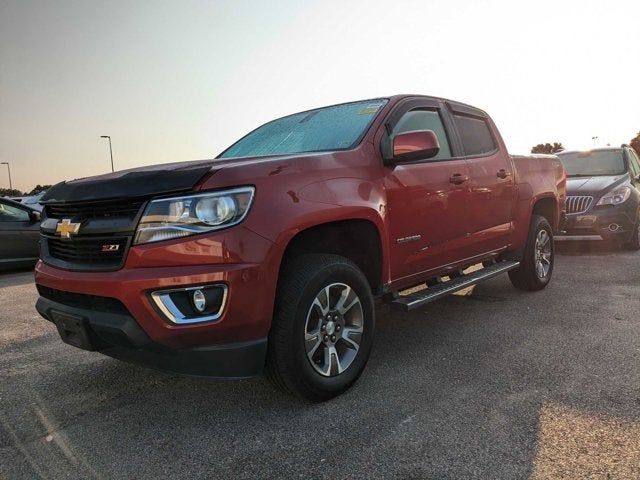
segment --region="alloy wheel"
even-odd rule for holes
[[[362,305],[358,296],[350,286],[342,283],[333,283],[323,288],[316,296],[308,312],[305,327],[305,352],[310,363],[316,372],[325,377],[335,376],[344,372],[353,362],[357,355],[362,340],[364,315]]]
[[[534,256],[535,254],[535,268],[537,276],[541,279],[546,278],[551,267],[552,257],[552,246],[550,234],[545,230],[540,230],[536,236],[535,249]]]

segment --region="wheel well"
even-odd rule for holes
[[[545,217],[548,221],[554,230],[556,230],[558,226],[558,214],[557,203],[554,198],[542,198],[536,202],[533,208],[532,215],[539,215]]]
[[[298,233],[290,240],[285,251],[281,267],[291,258],[302,254],[317,253],[327,253],[339,255],[347,258],[354,262],[364,273],[374,293],[379,293],[381,286],[382,255],[380,241],[380,237],[377,227],[371,222],[367,220],[346,220],[323,224],[309,228]]]

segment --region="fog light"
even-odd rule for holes
[[[155,291],[150,293],[151,299],[167,320],[175,324],[185,324],[214,321],[220,318],[225,307],[228,288],[226,284],[214,284]]]
[[[192,299],[194,307],[198,312],[204,312],[206,308],[206,299],[204,293],[200,290],[198,289],[193,292]]]

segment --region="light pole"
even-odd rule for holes
[[[0,162],[0,164],[8,165],[7,166],[8,170],[9,184],[10,189],[12,189],[12,183],[10,170],[10,166],[8,162]]]
[[[111,137],[107,135],[103,135],[99,138],[104,138],[108,139],[109,143],[110,155],[112,172],[114,172],[113,156],[112,152]]]
[[[594,146],[595,146],[599,137],[597,136],[593,136],[592,139]]]

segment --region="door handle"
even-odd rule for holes
[[[466,175],[462,175],[458,173],[454,173],[449,179],[450,183],[457,185],[461,184],[469,180],[469,177]]]
[[[500,169],[497,173],[497,177],[502,179],[506,178],[511,175],[511,172],[508,172],[504,169]]]

